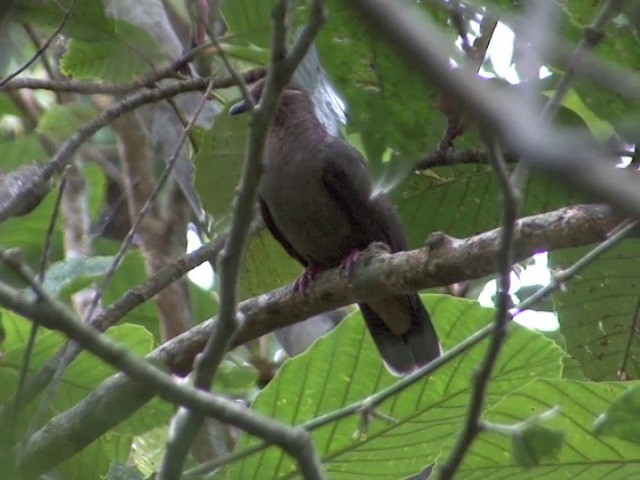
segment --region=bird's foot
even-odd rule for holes
[[[309,288],[313,281],[320,271],[320,268],[313,266],[309,266],[301,276],[297,278],[293,285],[293,293],[305,293]]]
[[[354,249],[344,258],[340,264],[339,269],[340,269],[340,273],[344,275],[349,276],[353,269],[353,268],[363,252],[357,249]]]

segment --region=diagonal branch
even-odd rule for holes
[[[209,391],[216,371],[235,336],[239,326],[237,307],[238,276],[246,247],[263,168],[262,160],[268,129],[277,105],[278,98],[324,22],[324,0],[315,0],[304,32],[293,47],[291,54],[286,55],[286,38],[287,30],[286,17],[289,4],[288,0],[280,0],[273,8],[273,44],[272,57],[260,106],[252,110],[247,150],[237,191],[233,204],[229,239],[222,251],[218,262],[220,283],[219,288],[220,304],[218,328],[212,332],[203,351],[197,359],[193,376],[194,387]],[[205,418],[199,412],[187,411],[178,413],[174,418],[172,432],[159,474],[159,480],[180,478],[187,452]],[[305,479],[324,478],[320,461],[314,449],[309,446],[295,455]],[[239,77],[223,54],[223,58],[232,78]],[[248,97],[246,87],[240,81],[244,96]]]
[[[59,149],[48,164],[36,175],[27,182],[22,190],[12,197],[10,202],[4,203],[0,209],[0,223],[10,216],[10,212],[23,202],[28,195],[28,191],[36,190],[43,184],[62,172],[71,160],[73,154],[93,135],[113,120],[144,105],[172,97],[185,92],[204,90],[211,83],[212,89],[229,87],[235,85],[235,81],[231,78],[224,78],[212,81],[205,78],[197,78],[142,91],[131,94],[103,112],[96,118],[88,122],[71,136]],[[245,81],[254,81],[262,77],[264,69],[254,69],[243,74]]]
[[[516,222],[521,205],[521,195],[515,183],[510,180],[509,174],[500,145],[494,137],[487,140],[489,155],[503,191],[503,222],[496,261],[499,273],[497,305],[493,331],[488,349],[482,364],[474,375],[471,401],[464,426],[454,449],[440,471],[440,479],[447,480],[453,478],[471,444],[480,432],[480,419],[490,378],[507,335],[510,317],[511,297],[510,293],[511,275],[514,261],[513,256]]]
[[[357,266],[348,281],[336,270],[320,275],[305,295],[291,293],[289,286],[242,302],[238,309],[245,320],[231,346],[236,346],[312,315],[376,295],[414,291],[418,289],[445,285],[468,278],[480,278],[496,271],[495,258],[499,243],[500,228],[465,239],[454,239],[438,233],[430,239],[428,247],[414,251],[376,256]],[[128,417],[155,396],[155,389],[124,374],[119,374],[107,380],[74,408],[53,419],[42,431],[47,433],[46,442],[42,436],[35,436],[24,457],[27,462],[40,457],[54,457],[61,461],[76,453],[89,443]],[[514,261],[523,260],[539,250],[577,246],[605,240],[619,222],[607,207],[596,205],[582,205],[517,220],[515,231]],[[147,357],[153,363],[165,364],[171,371],[185,371],[189,369],[196,354],[201,350],[218,323],[214,319],[197,326],[161,346]],[[50,319],[51,310],[41,304],[33,304],[10,295],[6,288],[0,288],[0,302],[28,318],[36,319]],[[90,344],[82,342],[88,350],[97,353]],[[134,302],[130,299],[125,302],[132,309]],[[556,287],[564,280],[559,277]]]

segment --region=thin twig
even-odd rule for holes
[[[192,444],[203,424],[204,416],[195,412],[180,409],[174,416],[171,422],[171,433],[167,442],[167,447],[158,472],[158,480],[173,480],[181,477],[185,461]],[[194,387],[205,390],[209,389],[216,371],[233,337],[237,325],[231,324],[228,329],[222,328],[213,335],[196,363],[192,379]],[[226,54],[219,44],[213,30],[206,19],[202,19],[202,23],[205,27],[211,43],[218,51],[229,74],[237,83],[245,100],[253,111],[255,103],[244,80],[231,63]],[[238,213],[242,208],[242,181],[241,183],[232,214],[232,224],[230,235],[233,233],[234,227],[238,222],[246,222],[245,241],[247,237],[252,215],[248,218],[240,218]],[[243,170],[243,178],[249,161],[261,162],[261,158],[256,159],[246,158]],[[237,283],[237,279],[223,278],[221,273],[221,281],[231,281]],[[238,255],[242,255],[243,250],[241,248]],[[250,173],[255,176],[255,171]],[[237,288],[234,283],[233,289]],[[234,297],[231,301],[236,302]],[[238,263],[243,259],[239,258]]]
[[[29,337],[25,347],[25,351],[21,368],[19,385],[12,402],[13,415],[9,415],[10,419],[14,414],[13,420],[10,424],[10,432],[13,432],[18,418],[17,414],[22,407],[24,400],[23,394],[25,390],[33,349],[39,328],[39,324],[34,322],[31,327]],[[37,281],[40,285],[44,281],[46,270],[49,264],[51,250],[53,243],[53,238],[67,181],[67,179],[64,175],[58,188],[58,192],[46,234],[37,277]],[[37,426],[38,418],[43,410],[42,405],[48,402],[41,402],[41,406],[31,422],[32,427]],[[12,439],[12,433],[8,437]]]
[[[61,462],[107,431],[123,421],[152,398],[155,393],[149,387],[123,375],[118,375],[103,382],[100,387],[72,409],[52,419],[45,428],[49,437],[24,458],[38,458],[41,454],[49,462]],[[442,286],[458,279],[450,274],[457,272],[464,278],[488,275],[495,267],[495,262],[480,262],[485,270],[464,271],[459,265],[470,265],[472,245],[478,244],[490,256],[497,251],[497,236],[482,234],[473,239],[459,240],[444,247],[433,246],[422,260],[413,252],[403,252],[387,257],[405,261],[383,263],[387,269],[382,273],[378,271],[379,265],[372,264],[362,268],[362,279],[369,279],[372,283],[363,283],[370,293],[407,292],[438,285]],[[345,278],[334,272],[320,276],[305,295],[290,295],[289,286],[244,302],[239,307],[247,321],[237,336],[236,345],[317,313],[362,299],[367,300],[364,291],[345,288]],[[190,352],[198,351],[209,336],[216,323],[209,322],[200,325],[163,345],[147,357],[153,363],[184,365]],[[511,311],[514,316],[520,308],[529,308],[535,300],[544,298],[594,260],[596,255],[611,247],[630,231],[626,229],[617,233],[569,269],[562,273],[547,286]],[[14,309],[27,318],[49,318],[52,313],[48,307],[27,302],[16,303],[11,289],[0,282],[0,302]],[[602,238],[616,225],[613,220],[604,224],[600,234],[594,233],[593,226],[602,221],[603,210],[588,219],[582,218],[585,228],[579,232],[574,231],[565,238],[565,246],[575,246],[575,239],[594,241],[597,237]],[[541,234],[543,238],[549,231],[539,222],[544,215],[518,221],[517,234]],[[545,239],[536,245],[531,245],[525,250],[517,249],[517,259],[527,258],[541,247],[549,245]],[[577,219],[562,214],[574,208],[553,212],[563,226]],[[99,400],[101,412],[109,411],[110,415],[107,419],[95,409],[95,403]],[[389,291],[388,279],[404,286]],[[341,409],[343,416],[358,412],[357,408],[353,410]],[[360,276],[357,268],[351,280],[356,285]],[[454,256],[456,265],[446,265]],[[95,353],[92,345],[86,344],[88,350]],[[101,415],[97,423],[91,415]],[[433,283],[434,275],[441,280]],[[410,375],[404,382],[415,378]],[[490,331],[478,335],[487,336]],[[592,205],[585,212],[594,209]]]
[[[168,440],[167,449],[158,473],[158,480],[164,480],[179,479],[183,464],[192,442],[200,427],[205,417],[200,414],[196,414],[195,412],[191,415],[179,409],[172,422],[173,425],[172,432]],[[196,120],[201,109],[209,94],[209,90],[207,90],[191,121],[184,130],[179,143],[173,155],[165,172],[170,169],[177,158],[183,143]],[[184,433],[185,429],[189,430],[192,434],[191,438]],[[202,386],[195,384],[196,389]],[[239,78],[236,73],[235,78]]]
[[[216,371],[230,345],[233,341],[238,328],[237,311],[237,286],[241,263],[245,252],[250,225],[253,217],[259,184],[263,169],[262,160],[268,129],[273,115],[277,107],[277,99],[310,46],[314,37],[324,22],[324,0],[314,0],[307,26],[287,57],[286,50],[287,25],[286,18],[289,0],[280,0],[275,4],[272,15],[273,21],[273,45],[271,62],[259,108],[253,108],[246,154],[239,184],[233,206],[231,226],[229,232],[229,240],[222,251],[219,260],[219,291],[220,303],[218,327],[210,337],[203,351],[197,358],[193,378],[194,387],[201,389],[209,389]],[[160,470],[160,480],[179,478],[188,449],[202,424],[203,416],[195,412],[179,412],[173,421],[174,433],[169,440],[169,446]],[[313,448],[309,447],[302,451],[286,451],[295,457],[305,478],[324,478],[319,460]],[[233,78],[239,77],[224,55],[223,60]],[[251,100],[246,85],[241,84],[245,98]]]
[[[189,134],[196,122],[202,109],[206,103],[208,95],[212,89],[213,83],[211,80],[204,93],[202,98],[189,122],[184,129],[169,160],[161,176],[155,186],[151,194],[138,213],[131,227],[121,245],[108,271],[99,287],[97,288],[85,318],[85,321],[89,321],[99,303],[103,293],[109,284],[112,277],[129,248],[140,225],[148,212],[154,204],[157,198],[172,172],[181,150]]]
[[[186,92],[204,90],[211,83],[212,89],[229,87],[235,85],[233,78],[225,78],[214,80],[198,78],[167,85],[163,85],[152,90],[144,90],[130,95],[103,112],[96,118],[88,122],[78,130],[64,143],[45,167],[26,184],[23,190],[15,195],[0,211],[0,221],[6,218],[7,214],[17,205],[23,202],[29,191],[35,189],[44,182],[61,172],[70,161],[73,154],[94,134],[113,120],[143,105],[156,102]],[[262,77],[264,69],[256,69],[244,73],[245,81]]]
[[[552,95],[546,103],[541,114],[542,121],[552,119],[556,114],[562,102],[568,93],[576,75],[575,67],[588,52],[593,49],[601,42],[604,37],[604,28],[607,22],[612,19],[616,12],[620,10],[622,4],[622,0],[607,0],[598,13],[590,26],[586,27],[580,40],[575,49],[573,55],[566,66],[563,75],[557,85]],[[523,186],[529,177],[529,165],[521,159],[518,163],[512,175],[512,180],[518,185]],[[540,28],[536,31],[542,31]]]
[[[68,92],[82,94],[121,94],[128,93],[141,88],[150,88],[155,86],[159,80],[177,77],[176,73],[196,55],[201,51],[212,46],[208,41],[191,49],[170,64],[142,75],[140,79],[127,83],[114,83],[103,81],[89,81],[69,79],[61,80],[56,79],[24,78],[14,79],[2,85],[0,90],[37,89],[50,90],[56,92]]]
[[[44,43],[26,63],[8,76],[0,81],[0,89],[9,82],[31,66],[49,47],[64,27],[74,10],[77,2],[77,0],[73,0],[72,3],[65,12],[61,21]]]
[[[192,269],[217,255],[222,248],[227,236],[221,236],[193,251],[184,255],[171,264],[166,266],[156,275],[128,291],[118,300],[104,309],[89,321],[90,326],[99,332],[103,332],[118,322],[122,317],[144,302],[152,298],[166,287],[188,273]],[[39,372],[28,379],[24,387],[23,399],[20,403],[15,402],[15,396],[7,402],[7,405],[16,404],[16,413],[30,405],[32,401],[38,398],[40,394],[52,380],[63,361],[69,363],[83,350],[79,345],[71,343],[68,348],[64,347],[57,352],[42,368]],[[13,412],[4,406],[0,411],[0,425],[4,425],[13,418]]]
[[[453,450],[448,459],[439,471],[439,478],[446,480],[452,479],[460,465],[466,453],[481,429],[480,422],[486,391],[489,385],[490,378],[502,347],[506,339],[510,317],[511,298],[510,294],[511,274],[514,261],[514,251],[515,229],[521,202],[520,192],[514,187],[509,178],[509,172],[504,161],[501,147],[495,138],[491,138],[487,141],[489,148],[489,155],[502,188],[503,196],[503,224],[497,261],[499,277],[496,311],[495,326],[487,352],[482,364],[474,377],[471,401],[464,427]]]

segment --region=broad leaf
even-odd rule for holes
[[[360,418],[352,416],[328,424],[313,431],[313,441],[331,479],[376,478],[397,479],[415,473],[434,461],[441,448],[454,439],[466,417],[473,374],[485,354],[486,342],[439,369],[433,376],[417,383],[377,407],[381,413],[395,420],[389,423],[374,419],[358,436]],[[358,313],[354,313],[331,333],[321,339],[305,353],[286,362],[276,377],[259,395],[253,405],[255,410],[289,424],[300,424],[367,397],[394,384],[398,379],[392,376],[383,365]],[[514,325],[494,374],[487,397],[487,404],[491,405],[518,387],[539,376],[559,377],[563,354],[551,341],[532,331]],[[445,348],[450,348],[493,319],[494,311],[479,306],[474,302],[436,295],[425,297]],[[248,458],[230,469],[227,478],[296,478],[296,464],[278,449],[272,448]],[[254,444],[255,440],[244,439],[239,445],[240,449]]]
[[[541,458],[538,466],[526,470],[516,462],[509,453],[512,449],[509,438],[505,435],[492,432],[482,432],[471,447],[458,474],[459,478],[470,479],[504,478],[517,479],[554,478],[591,479],[596,478],[619,479],[635,478],[640,458],[640,451],[636,445],[611,437],[597,437],[590,432],[594,419],[626,388],[621,384],[602,384],[564,380],[538,379],[511,393],[487,412],[487,420],[507,424],[525,420],[555,407],[559,407],[559,413],[547,423],[550,428],[563,432],[565,437],[564,445],[555,458]]]

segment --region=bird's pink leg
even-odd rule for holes
[[[362,254],[362,250],[354,249],[344,258],[340,264],[339,268],[341,273],[348,276],[351,272],[358,259]]]
[[[305,293],[308,289],[315,278],[321,270],[318,266],[310,265],[304,272],[301,276],[297,278],[293,285],[293,293]]]

